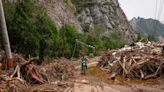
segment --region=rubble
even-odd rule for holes
[[[137,43],[133,46],[126,46],[123,48],[116,50],[112,50],[103,55],[97,66],[109,72],[112,75],[108,78],[114,78],[117,76],[123,76],[123,78],[128,79],[147,79],[156,78],[163,74],[164,72],[164,55],[163,51],[164,49],[164,45],[162,44],[153,43],[149,42],[148,43],[144,43],[138,42],[140,43]]]
[[[13,73],[10,75],[6,70],[5,59],[5,55],[4,51],[0,51],[0,74],[0,92],[29,92],[28,88],[29,90],[31,86],[31,85],[38,84],[38,85],[43,84],[43,85],[47,84],[51,85],[51,84],[55,83],[56,86],[62,86],[60,87],[67,86],[65,82],[67,80],[70,78],[74,77],[75,68],[74,67],[69,60],[65,59],[54,60],[50,63],[39,65],[35,65],[35,62],[38,61],[38,57],[36,57],[28,59],[24,59],[21,55],[13,53],[14,65],[15,66],[14,69]],[[46,90],[48,90],[47,88]],[[31,92],[33,92],[32,90]]]
[[[61,59],[61,60],[56,61],[52,63],[43,65],[44,66],[39,66],[36,68],[38,72],[44,79],[45,80],[49,83],[53,82],[57,80],[64,81],[68,79],[73,77],[74,75],[75,69],[73,65],[70,61],[65,59]]]

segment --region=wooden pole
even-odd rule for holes
[[[0,0],[0,23],[1,27],[2,37],[5,49],[7,57],[7,67],[10,68],[8,69],[13,68],[13,60],[11,52],[10,44],[8,35],[6,23],[5,18],[3,7],[2,0]]]

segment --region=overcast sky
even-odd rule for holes
[[[134,17],[138,17],[138,16],[146,18],[153,18],[154,20],[155,16],[156,2],[156,0],[119,0],[119,2],[122,8],[127,16],[129,20],[133,18]],[[164,6],[163,8],[160,19],[158,19],[164,21]],[[163,0],[157,0],[158,2],[158,9],[157,9],[159,12],[160,3],[162,3]],[[158,12],[157,15],[159,15]]]

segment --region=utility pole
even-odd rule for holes
[[[11,52],[10,44],[8,35],[6,23],[5,18],[3,7],[2,0],[0,0],[0,25],[1,29],[0,29],[2,33],[3,45],[4,43],[5,50],[7,57],[7,65],[8,69],[12,69],[13,67],[13,58]]]
[[[76,41],[75,45],[72,55],[71,59],[72,57],[73,59],[75,52],[75,51],[77,47],[78,44],[80,44],[87,47],[92,49],[95,54],[95,47],[87,44],[78,40],[79,39],[75,39],[75,43]]]

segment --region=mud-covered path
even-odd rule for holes
[[[101,77],[95,75],[98,75],[96,74],[92,74],[89,68],[88,71],[87,75],[81,75],[80,70],[80,65],[79,65],[75,67],[77,71],[76,75],[76,79],[74,80],[73,85],[72,87],[68,87],[65,91],[66,92],[164,92],[164,78],[159,79],[155,80],[149,82],[149,81],[131,81],[124,81],[123,85],[120,80],[120,79],[111,80],[113,81],[110,83],[102,79],[104,77],[106,77],[106,75],[103,75],[103,72]],[[100,57],[96,57],[96,58],[89,59],[89,63],[88,65],[89,67],[93,67],[96,66],[97,62],[99,61]],[[93,70],[96,71],[100,71],[98,70]],[[78,60],[77,62],[79,62]],[[110,79],[109,81],[111,81]],[[154,85],[153,83],[154,81]]]
[[[54,81],[54,82],[41,85],[34,85],[29,88],[28,92],[164,92],[164,77],[163,77],[156,79],[147,81],[137,80],[132,80],[126,81],[120,77],[113,79],[115,80],[109,79],[109,77],[110,75],[102,69],[95,67],[100,58],[101,57],[97,57],[93,58],[90,58],[89,61],[87,73],[86,75],[82,75],[81,72],[80,60],[74,61],[70,61],[74,63],[76,70],[74,75],[75,75],[74,77],[65,81]]]

